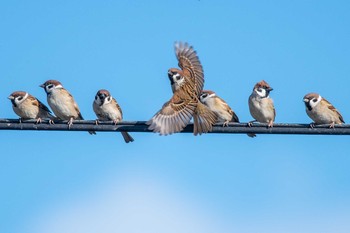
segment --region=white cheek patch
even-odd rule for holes
[[[215,93],[209,94],[206,93],[206,95],[204,98],[202,94],[200,97],[200,101],[203,103],[207,103],[212,97],[215,97]]]
[[[180,80],[175,80],[176,83],[180,86],[184,83],[185,79],[183,78],[178,79]]]
[[[60,85],[55,86],[54,84],[50,89],[47,85],[46,88],[47,92],[51,92],[55,89],[62,89],[63,87],[63,86],[59,84]]]
[[[313,108],[319,104],[319,103],[322,99],[322,97],[320,96],[318,97],[316,102],[314,102],[315,99],[310,100],[309,102],[311,107]]]
[[[49,86],[46,86],[45,89],[47,93],[50,93],[54,87],[49,88]]]
[[[21,100],[17,99],[20,97],[15,98],[15,103],[18,104],[22,103],[23,102],[27,99],[28,95],[28,93],[26,93]]]
[[[258,88],[256,91],[256,93],[261,97],[266,97],[266,90],[262,88],[261,87],[260,92]]]
[[[113,98],[114,97],[110,96],[106,98],[105,99],[105,104],[107,104],[111,102]]]

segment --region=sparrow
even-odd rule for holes
[[[74,120],[84,120],[81,114],[78,106],[73,97],[62,85],[59,81],[55,80],[49,80],[39,86],[44,89],[47,95],[47,101],[52,110],[57,117],[61,120],[68,120],[68,127],[70,128]],[[93,131],[89,131],[90,134],[97,134]]]
[[[115,125],[122,121],[123,116],[122,115],[122,111],[119,105],[115,99],[113,98],[108,90],[100,89],[97,93],[93,102],[93,109],[95,113],[98,118],[96,122],[97,125],[99,120],[104,121],[113,121]],[[122,135],[126,143],[133,142],[134,140],[128,132],[121,132]]]
[[[228,126],[229,121],[230,122],[238,122],[239,124],[239,119],[238,117],[228,104],[214,92],[209,90],[203,90],[201,95],[200,96],[200,101],[205,105],[211,110],[217,114],[218,118],[217,123],[223,123],[223,127]]]
[[[175,43],[175,52],[180,69],[176,68],[170,68],[168,71],[168,77],[170,81],[173,94],[172,98],[167,102],[163,106],[147,123],[149,125],[149,129],[159,133],[162,135],[166,135],[182,131],[190,121],[193,116],[194,122],[194,135],[206,133],[212,130],[212,125],[216,123],[217,118],[216,114],[198,100],[203,89],[204,81],[204,76],[203,69],[196,52],[188,43],[180,43]]]
[[[204,104],[211,110],[215,112],[218,117],[217,123],[223,123],[223,127],[228,126],[229,121],[230,122],[235,122],[239,123],[239,119],[238,117],[228,104],[214,92],[209,90],[203,90],[201,95],[200,97],[200,101]],[[256,135],[252,133],[251,133],[246,134],[250,137],[256,137]]]
[[[52,123],[51,122],[54,117],[48,107],[46,106],[36,98],[28,93],[23,91],[15,91],[7,98],[11,100],[13,111],[20,117],[20,121],[23,119],[35,119],[37,124],[41,123],[42,119],[50,119],[50,124]]]
[[[315,122],[310,124],[311,128],[312,127],[316,124],[316,125],[323,124],[330,124],[330,128],[334,128],[335,123],[336,124],[340,124],[345,123],[342,116],[332,104],[318,94],[316,93],[310,93],[306,95],[305,95],[303,99],[304,102],[306,107],[306,112],[309,117]]]
[[[273,127],[274,119],[275,121],[276,114],[273,101],[269,96],[270,91],[274,89],[270,87],[268,83],[263,80],[259,82],[254,86],[252,93],[249,97],[249,109],[252,116],[255,120],[252,121],[248,123],[248,126],[252,126],[252,122],[268,123],[268,127]]]

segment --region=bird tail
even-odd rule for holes
[[[122,131],[121,133],[124,139],[124,141],[127,143],[135,141],[134,140],[130,134],[128,132]]]
[[[200,136],[202,133],[206,133],[212,131],[212,125],[216,123],[218,118],[216,114],[203,104],[199,101],[198,104],[193,116],[194,122],[194,132],[193,132],[195,136],[199,134]]]

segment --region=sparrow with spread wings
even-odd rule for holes
[[[149,125],[149,129],[162,135],[168,135],[182,131],[189,123],[192,117],[194,121],[194,135],[210,132],[212,129],[212,125],[216,123],[217,119],[217,115],[202,103],[199,100],[204,84],[204,74],[203,69],[196,52],[188,43],[180,43],[175,43],[175,53],[178,60],[178,64],[181,69],[175,68],[170,68],[168,71],[168,76],[171,83],[173,94],[172,98],[167,102],[163,106],[147,123]]]

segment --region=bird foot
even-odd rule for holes
[[[37,118],[37,119],[35,123],[36,124],[41,124],[42,120],[41,118]]]
[[[68,129],[70,129],[73,124],[73,118],[70,118],[70,119],[67,124],[68,124]]]
[[[268,128],[272,128],[273,126],[273,121],[270,121],[268,124]]]
[[[223,124],[223,127],[228,127],[229,123],[229,121],[225,121]]]
[[[253,126],[253,122],[254,122],[256,121],[251,121],[247,123],[248,128],[249,127],[252,127]]]

